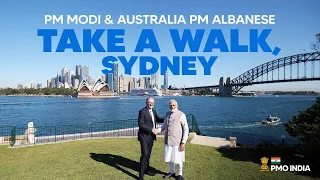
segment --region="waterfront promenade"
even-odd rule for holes
[[[138,128],[122,129],[108,131],[98,132],[81,133],[75,134],[69,134],[49,136],[44,136],[34,137],[34,140],[30,140],[27,135],[23,135],[16,139],[13,148],[17,147],[21,147],[42,144],[48,144],[60,142],[67,142],[77,140],[82,140],[96,138],[136,138],[137,136]],[[195,133],[188,133],[192,140],[190,143],[195,144],[208,146],[230,148],[230,139],[224,138],[206,136],[198,135]],[[10,137],[4,138],[6,137],[0,137],[0,144],[10,144]],[[156,136],[162,137],[164,136],[164,132],[161,133]],[[157,126],[157,128],[159,127],[161,126]]]

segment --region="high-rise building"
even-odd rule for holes
[[[159,89],[160,87],[160,77],[159,72],[155,72],[157,73],[151,75],[151,80],[150,84],[151,88],[155,88]]]
[[[155,84],[155,80],[156,76],[155,74],[152,74],[151,77],[150,85],[152,89],[153,88]]]
[[[155,73],[155,82],[154,87],[158,89],[160,89],[160,76],[159,71]]]
[[[66,79],[65,76],[68,71],[68,70],[65,66],[61,71],[61,81],[60,82],[64,83],[67,81],[67,77]]]
[[[96,81],[94,79],[90,77],[87,79],[89,85],[94,85]]]
[[[138,81],[139,84],[139,88],[144,89],[145,89],[145,80],[144,82],[145,78],[140,78]]]
[[[129,86],[129,87],[128,91],[132,91],[131,90],[136,88],[136,78],[132,77],[130,77]]]
[[[79,79],[80,81],[81,77],[81,74],[82,66],[80,65],[78,65],[76,66],[75,79]]]
[[[78,89],[79,84],[79,82],[80,84],[79,79],[75,79],[74,82],[74,89]]]
[[[23,89],[23,85],[22,84],[18,84],[17,87],[19,89]]]
[[[51,86],[51,79],[47,80],[47,88],[50,88]]]
[[[71,86],[74,87],[75,87],[75,81],[76,77],[75,79],[76,76],[72,74],[71,75]]]
[[[109,73],[110,74],[106,74],[105,80],[106,78],[106,83],[109,85],[110,91],[113,91],[114,81],[113,74]]]
[[[124,77],[122,76],[123,75],[119,76],[118,80],[119,78],[119,83],[118,84],[119,88],[118,92],[123,92],[124,91],[123,88],[124,81]]]
[[[50,88],[56,88],[56,81],[55,83],[56,77],[54,77],[51,79]]]
[[[144,79],[144,85],[143,89],[151,88],[151,82],[150,77],[143,77]]]
[[[129,92],[129,76],[126,74],[121,74],[121,76],[123,79],[123,92]]]
[[[89,78],[89,66],[83,66],[82,71],[79,72],[83,72],[81,74],[81,80],[88,80]]]
[[[118,86],[119,82],[118,76],[119,78],[118,73],[118,65],[116,62],[114,65],[113,80],[113,84],[114,82],[113,87],[113,88],[115,92],[119,92],[119,84]]]
[[[61,83],[62,81],[62,76],[60,74],[58,77],[58,82]]]
[[[72,84],[71,81],[72,83],[71,74],[72,72],[70,70],[66,70],[68,71],[65,73],[65,82],[63,83],[68,83],[66,84],[71,85]]]
[[[101,81],[106,82],[106,76],[101,76]]]
[[[37,89],[41,89],[42,88],[42,84],[40,83],[41,84],[37,84]]]
[[[81,82],[83,79],[83,68],[80,69],[80,74],[79,81]]]
[[[37,85],[35,83],[31,83],[30,86],[31,89],[36,89]]]
[[[163,83],[164,86],[163,87],[164,89],[168,89],[168,70],[166,70],[164,76],[164,85]]]

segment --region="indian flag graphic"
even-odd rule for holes
[[[281,158],[279,157],[271,157],[271,164],[281,164]]]

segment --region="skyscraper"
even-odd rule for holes
[[[65,83],[67,80],[66,76],[65,78],[67,71],[68,73],[68,70],[65,66],[61,71],[61,83]]]
[[[143,77],[144,79],[144,89],[151,88],[152,85],[151,84],[150,77]]]
[[[85,80],[89,79],[89,66],[84,66],[82,69],[82,75],[81,73],[82,77],[81,80],[82,80],[86,79]]]
[[[114,65],[113,80],[113,87],[114,91],[118,93],[119,92],[119,88],[118,83],[119,83],[118,76],[118,65],[116,62]]]
[[[55,83],[56,77],[54,77],[51,79],[50,88],[57,88],[56,85],[56,81]]]
[[[152,89],[155,85],[155,81],[156,75],[155,74],[151,74],[151,82],[150,83]]]
[[[50,88],[51,86],[51,79],[47,80],[47,88]]]
[[[82,66],[81,65],[77,65],[76,68],[75,79],[77,79],[81,80],[81,74]]]
[[[79,84],[79,82],[80,84],[79,79],[75,79],[74,82],[74,89],[78,89]]]
[[[75,77],[76,77],[72,72],[71,75],[71,85],[74,89],[75,85]]]
[[[127,91],[130,91],[136,88],[136,78],[132,77],[130,77],[129,86],[129,90]]]
[[[168,89],[168,70],[166,70],[164,76],[164,89]]]
[[[106,78],[106,83],[109,85],[110,91],[114,91],[113,90],[114,81],[113,74],[109,73],[105,75],[107,76],[106,77],[105,80]]]
[[[155,73],[155,88],[160,89],[160,75],[159,71]]]
[[[118,79],[119,79],[118,87],[119,86],[118,92],[124,92],[123,87],[124,82],[124,78],[122,74],[121,75]]]
[[[145,81],[144,83],[145,78],[141,78],[138,80],[139,86],[139,88],[144,89],[145,87]]]
[[[125,74],[121,74],[121,75],[123,78],[123,92],[129,92],[129,75]]]
[[[72,72],[70,70],[66,70],[68,71],[65,73],[65,83],[68,83],[68,85],[71,85],[71,80],[72,82],[71,76]]]
[[[155,88],[159,89],[160,87],[160,79],[159,72],[155,72],[157,73],[151,75],[151,84],[150,82],[151,88]]]

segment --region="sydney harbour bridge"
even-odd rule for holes
[[[306,53],[293,55],[270,61],[255,67],[243,73],[234,79],[221,77],[218,85],[203,86],[193,87],[187,87],[183,89],[188,90],[198,90],[204,88],[216,89],[219,90],[219,96],[230,96],[239,92],[243,87],[258,84],[277,83],[290,82],[309,81],[313,81],[320,80],[320,52],[312,52]]]

